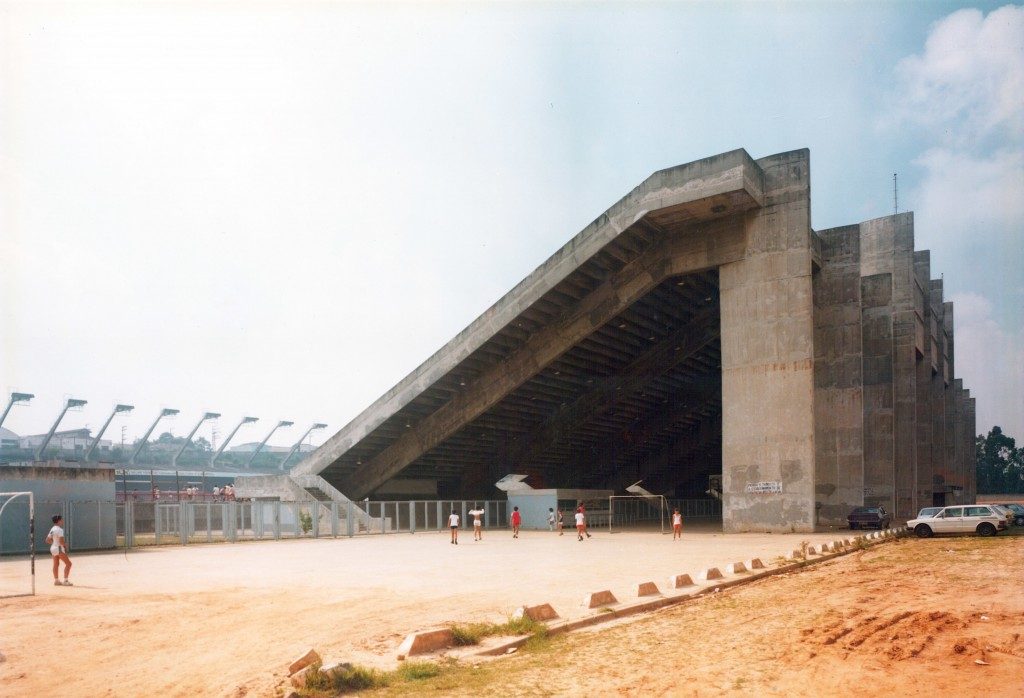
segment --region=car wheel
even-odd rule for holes
[[[928,525],[924,524],[920,524],[915,527],[914,531],[917,536],[921,538],[925,538],[930,537],[933,535],[932,529]]]
[[[977,528],[977,533],[982,536],[994,536],[997,532],[996,528],[990,523],[981,523]]]

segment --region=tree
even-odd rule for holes
[[[999,426],[994,426],[987,436],[977,435],[976,440],[976,469],[978,493],[999,494],[1024,493],[1024,448],[1017,448],[1015,439],[1003,433]]]

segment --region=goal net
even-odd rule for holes
[[[666,534],[666,524],[669,514],[667,500],[664,495],[652,495],[615,495],[609,496],[609,514],[608,521],[609,533],[614,533],[626,530],[655,530]]]
[[[0,568],[0,598],[5,598],[35,595],[35,541],[34,518],[34,497],[32,492],[0,492],[0,554],[19,553],[28,553],[29,559],[27,569],[18,564],[6,565]]]

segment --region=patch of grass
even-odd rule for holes
[[[441,674],[442,668],[438,665],[431,662],[420,661],[418,662],[409,662],[403,663],[395,673],[400,680],[407,681],[418,681],[435,677]]]
[[[305,684],[303,693],[308,696],[315,696],[387,687],[392,681],[396,672],[384,672],[380,670],[357,665],[346,664],[329,671],[323,671],[321,663],[315,663],[307,672],[305,676]]]
[[[482,639],[493,636],[516,636],[534,634],[547,629],[544,624],[526,617],[514,618],[510,616],[505,623],[498,624],[494,623],[480,623],[454,624],[450,626],[455,644],[462,646],[479,644]]]
[[[454,624],[450,626],[455,644],[461,646],[476,645],[485,637],[494,634],[493,629],[497,626],[492,623],[469,623],[467,624]]]

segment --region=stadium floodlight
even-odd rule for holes
[[[10,400],[3,413],[0,417],[0,427],[3,424],[11,408],[18,403],[26,403],[35,396],[32,394],[16,392],[12,392],[10,395]]]
[[[203,415],[193,428],[186,438],[180,449],[173,455],[171,462],[171,468],[174,469],[177,465],[177,460],[191,442],[196,432],[205,421],[221,417],[220,413],[205,412]]]
[[[140,439],[127,463],[134,466],[137,456],[146,443],[149,437],[159,422],[164,417],[177,415],[180,410],[168,408],[162,408],[157,417],[141,439]]]
[[[87,401],[73,398],[69,398],[62,409],[47,435],[36,452],[35,456],[35,460],[40,461],[45,450],[52,438],[58,426],[68,410],[74,408],[81,407],[88,403]]]
[[[212,457],[210,463],[210,468],[212,469],[214,465],[236,433],[243,424],[256,422],[260,418],[245,416],[236,426],[222,443],[220,447]]]
[[[99,443],[101,438],[115,416],[120,413],[125,412],[129,412],[135,408],[131,405],[117,404],[107,419],[94,438],[84,456],[83,460],[88,462],[93,451]]]
[[[326,428],[327,424],[323,423],[315,423],[309,427],[299,440],[295,444],[286,456],[279,466],[279,469],[284,470],[286,464],[300,447],[302,443],[313,430]]]
[[[256,456],[262,449],[277,429],[292,426],[294,423],[290,421],[279,421],[277,425],[273,428],[258,446],[254,450],[246,464],[245,467],[249,468],[253,462]]]

